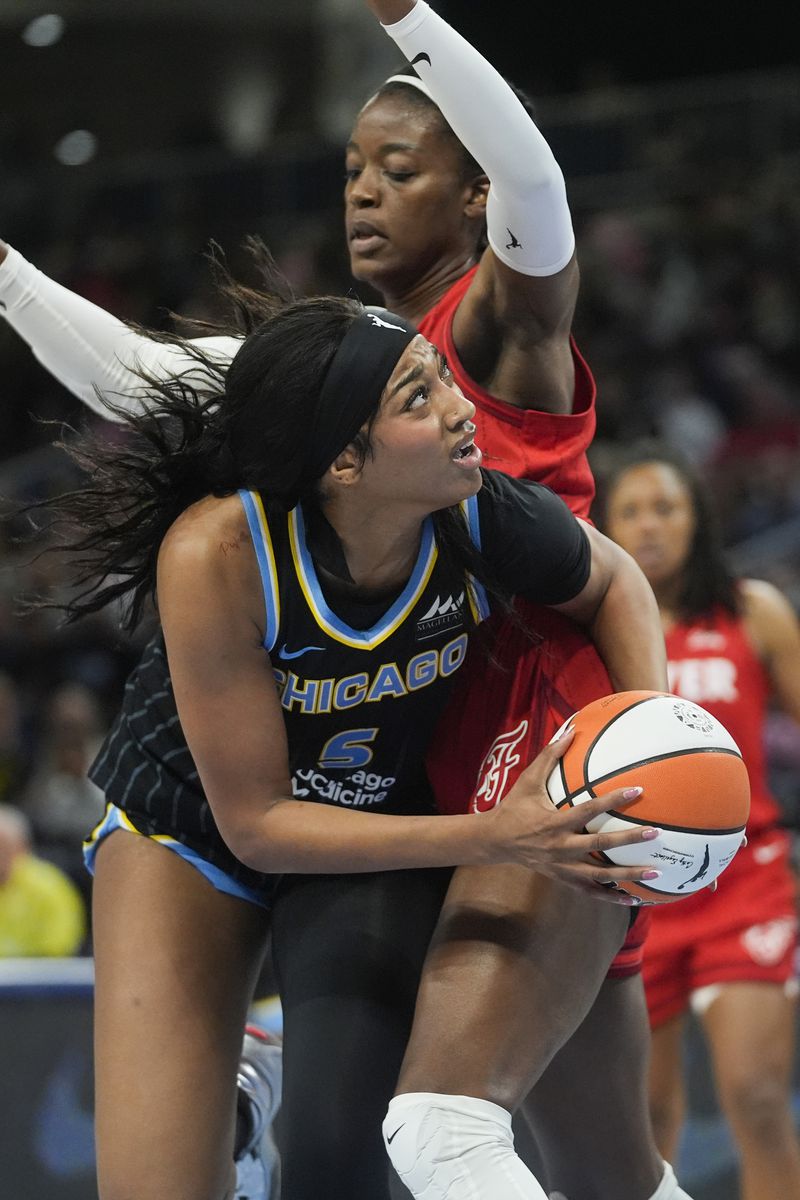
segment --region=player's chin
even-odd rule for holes
[[[450,504],[459,503],[475,495],[482,488],[483,478],[478,466],[470,469],[458,468],[458,477],[454,482],[453,492],[456,498],[450,501]]]
[[[352,241],[349,245],[349,256],[350,272],[354,279],[372,286],[380,291],[382,282],[387,273],[387,263],[378,251],[368,254],[362,253]]]

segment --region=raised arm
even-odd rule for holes
[[[496,70],[422,0],[366,0],[415,69],[458,137],[487,174],[491,183],[487,205],[488,247],[472,284],[455,317],[453,332],[462,360],[496,396],[512,403],[555,411],[570,411],[572,400],[573,370],[568,338],[577,295],[579,277],[574,255],[575,242],[563,175],[547,143],[517,97]]]
[[[130,329],[126,324],[101,308],[59,284],[38,270],[13,248],[0,241],[0,314],[29,346],[38,360],[54,377],[93,410],[110,419],[123,420],[103,404],[96,389],[109,396],[114,404],[125,411],[140,412],[147,406],[140,372],[165,378],[191,369],[194,361],[177,346],[155,341]],[[235,338],[198,338],[198,345],[222,362],[228,362],[239,346]],[[203,377],[196,371],[192,378],[202,387]]]

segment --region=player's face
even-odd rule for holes
[[[379,413],[371,429],[372,454],[366,460],[359,479],[362,502],[383,507],[395,505],[422,514],[455,504],[477,492],[481,485],[481,452],[474,442],[474,406],[457,387],[441,354],[419,334],[406,348],[385,388]]]
[[[441,127],[437,113],[420,111],[396,93],[370,101],[359,115],[346,151],[345,218],[351,269],[353,276],[385,293],[396,294],[415,286],[448,260],[474,252],[480,219],[465,211],[474,190],[463,174],[463,161],[457,143]]]
[[[664,585],[676,579],[681,573],[690,554],[696,523],[690,491],[678,472],[667,463],[651,462],[630,468],[618,478],[608,499],[606,529],[607,534],[633,557],[653,586]]]

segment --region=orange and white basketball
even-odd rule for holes
[[[659,838],[609,851],[604,857],[609,863],[656,868],[662,872],[661,878],[647,883],[623,883],[624,889],[645,903],[671,902],[705,888],[730,864],[741,843],[750,807],[749,777],[738,747],[720,722],[700,706],[670,694],[642,691],[616,693],[586,705],[558,730],[574,727],[575,737],[547,781],[547,790],[555,806],[578,805],[619,788],[641,786],[645,790],[636,801],[617,812],[613,810],[587,823],[589,831],[622,831],[638,825],[659,828]]]

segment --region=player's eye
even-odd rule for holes
[[[403,411],[410,411],[419,408],[429,400],[429,391],[426,385],[421,385],[413,391],[406,401],[403,407]]]

